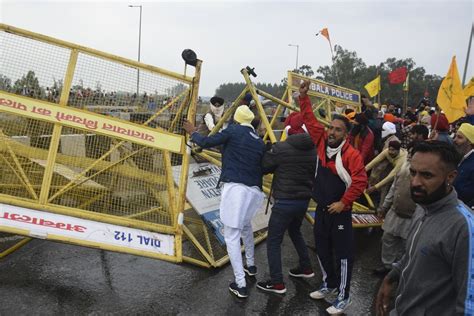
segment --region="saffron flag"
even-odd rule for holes
[[[367,91],[370,97],[373,97],[377,95],[381,89],[381,85],[380,76],[379,74],[376,78],[364,86],[364,87]]]
[[[474,77],[472,77],[470,81],[468,83],[464,88],[463,91],[466,99],[470,97],[474,97]]]
[[[437,102],[439,106],[444,112],[449,122],[451,123],[464,116],[465,116],[466,100],[462,87],[460,80],[456,62],[456,58],[457,57],[453,56],[452,61],[447,74],[443,80],[440,86],[437,97]]]
[[[330,40],[329,33],[327,28],[323,28],[320,32],[321,35],[324,36],[330,43]]]
[[[407,75],[407,68],[405,67],[401,67],[399,68],[398,68],[389,73],[388,77],[390,85],[391,84],[399,84],[405,82]]]
[[[405,92],[409,91],[409,74],[407,74],[406,79],[403,85],[403,91],[407,91]]]

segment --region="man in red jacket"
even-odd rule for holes
[[[309,295],[315,299],[325,299],[333,304],[326,310],[330,314],[338,314],[343,312],[351,302],[349,295],[353,261],[353,239],[351,210],[353,202],[361,195],[367,186],[367,177],[362,158],[359,152],[350,145],[348,138],[351,126],[347,118],[340,116],[334,116],[328,130],[315,118],[307,92],[309,88],[309,82],[303,82],[300,87],[299,103],[304,123],[311,137],[317,148],[317,158],[313,197],[317,204],[315,219],[314,232],[317,255],[323,275],[322,286]],[[336,258],[336,269],[334,269],[333,252]]]
[[[350,133],[349,139],[352,146],[359,151],[363,159],[364,165],[368,164],[374,157],[374,135],[372,131],[368,126],[369,121],[368,120],[364,113],[356,113],[354,119],[354,125]]]

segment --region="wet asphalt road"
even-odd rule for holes
[[[316,277],[307,281],[285,277],[287,291],[285,295],[263,293],[255,288],[255,280],[250,280],[250,297],[245,300],[238,299],[229,293],[228,285],[233,279],[231,266],[209,270],[186,264],[176,264],[150,259],[40,240],[34,240],[16,252],[0,261],[0,315],[188,315],[326,315],[327,303],[313,300],[307,295],[319,284],[321,276],[315,256],[311,228],[308,223],[304,223],[303,232],[309,246]],[[351,293],[353,303],[347,311],[347,315],[369,315],[373,313],[374,298],[381,279],[372,275],[371,270],[379,265],[381,231],[368,234],[366,230],[356,230],[356,257],[354,265]],[[256,247],[256,260],[259,271],[257,280],[265,280],[268,276],[265,241]],[[297,256],[287,235],[283,244],[283,267],[285,271],[297,265]]]

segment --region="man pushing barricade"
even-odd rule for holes
[[[288,130],[289,137],[285,141],[274,144],[270,150],[265,153],[263,160],[263,167],[264,173],[273,173],[272,195],[275,200],[268,226],[267,255],[271,280],[256,283],[258,288],[264,291],[282,294],[286,292],[286,288],[283,279],[281,257],[281,245],[286,229],[299,257],[299,266],[289,271],[289,275],[293,277],[308,278],[314,276],[306,244],[300,230],[301,225],[306,213],[311,196],[316,159],[316,155],[313,143],[310,136],[302,128],[302,119],[293,123]]]
[[[334,116],[327,131],[321,123],[317,121],[312,110],[310,98],[307,94],[309,87],[309,82],[304,80],[299,89],[299,102],[304,123],[316,147],[317,155],[316,169],[314,182],[313,197],[317,203],[315,217],[314,232],[317,256],[323,273],[323,282],[319,289],[310,294],[310,298],[331,300],[332,305],[326,310],[330,314],[338,314],[343,312],[351,302],[349,293],[353,262],[353,238],[351,208],[353,203],[363,192],[367,186],[367,177],[362,158],[359,152],[351,146],[347,138],[351,128],[348,119],[342,116]],[[336,270],[334,269],[333,252],[336,258]]]
[[[250,276],[255,276],[257,271],[254,261],[254,241],[251,221],[257,211],[262,205],[264,198],[262,187],[262,171],[261,164],[265,146],[263,142],[256,133],[251,123],[255,116],[246,105],[240,105],[234,115],[234,121],[239,124],[232,124],[224,130],[214,135],[206,137],[199,134],[193,124],[186,121],[183,125],[184,130],[191,135],[191,140],[199,146],[205,148],[223,145],[222,171],[219,182],[223,183],[220,206],[220,217],[224,227],[224,234],[227,250],[234,273],[235,281],[230,284],[229,290],[239,298],[248,298],[248,291],[245,278],[245,272]],[[240,240],[242,236],[244,246],[247,266],[243,266]]]

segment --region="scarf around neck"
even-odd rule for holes
[[[210,104],[210,108],[212,112],[215,116],[217,121],[221,118],[224,111],[224,106],[222,105],[219,107],[213,106],[215,105]]]
[[[346,191],[348,187],[349,188],[352,182],[350,175],[344,167],[342,161],[342,149],[344,145],[347,142],[344,139],[338,147],[334,148],[327,146],[326,147],[326,154],[331,160],[334,155],[336,155],[335,164],[337,173],[340,178],[344,183],[346,187]]]

